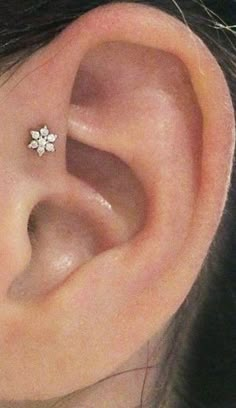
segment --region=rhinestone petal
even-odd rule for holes
[[[49,152],[54,152],[55,150],[55,148],[53,144],[51,143],[47,143],[46,146],[46,150]]]
[[[39,146],[37,150],[38,153],[40,157],[45,153],[45,148],[43,146]]]
[[[30,132],[32,137],[32,138],[36,140],[39,139],[40,135],[41,134],[37,131],[32,131]]]
[[[38,148],[38,144],[36,140],[32,141],[28,146],[30,148],[34,149]]]
[[[46,125],[44,128],[40,129],[40,134],[45,137],[49,135],[49,131]]]
[[[55,142],[56,138],[57,140],[57,135],[51,134],[49,134],[47,138],[48,141],[51,142]]]

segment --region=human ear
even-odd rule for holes
[[[220,67],[205,45],[184,25],[172,17],[151,7],[131,4],[115,4],[97,8],[81,17],[65,29],[57,38],[26,61],[0,90],[2,129],[1,148],[1,213],[0,346],[1,352],[0,399],[44,399],[57,397],[87,386],[108,375],[136,351],[155,333],[160,332],[187,296],[198,274],[220,221],[229,186],[234,146],[234,115],[228,88]],[[28,147],[30,130],[46,125],[57,135],[56,152],[39,157]]]

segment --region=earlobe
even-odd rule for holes
[[[48,276],[55,283],[39,297],[32,296],[30,305],[6,297],[6,303],[17,311],[3,324],[2,343],[5,359],[2,363],[3,376],[0,383],[3,398],[20,399],[50,398],[68,393],[91,384],[112,372],[168,321],[188,294],[202,264],[219,222],[225,202],[232,165],[234,142],[234,116],[228,88],[220,68],[205,45],[179,21],[151,7],[134,4],[114,4],[95,9],[74,22],[51,43],[38,52],[20,68],[13,78],[1,91],[4,104],[1,108],[5,132],[11,136],[11,145],[15,143],[16,130],[21,129],[12,161],[25,182],[14,186],[11,198],[16,196],[26,221],[31,209],[40,203],[43,210],[38,213],[39,231],[53,230],[52,251],[43,252],[49,235],[41,235],[36,248],[46,262],[44,280],[40,274],[38,258],[33,259],[35,267],[22,277],[25,282],[30,277],[29,293],[38,278],[43,290],[48,289]],[[27,127],[36,129],[40,123],[47,123],[59,137],[55,154],[36,159],[27,147],[28,137]],[[78,262],[79,236],[87,244],[98,240],[100,233],[103,244],[82,265]],[[73,256],[71,267],[64,263],[65,278],[58,284],[58,269],[52,269],[59,257],[57,253]],[[23,265],[12,261],[9,255],[4,263],[11,266],[8,281],[22,273]],[[22,224],[18,224],[18,239],[16,260],[29,249],[25,241],[20,243]],[[26,369],[22,377],[22,364],[15,365],[11,352],[14,348],[24,360]],[[19,334],[8,345],[9,326],[20,327]],[[92,220],[93,232],[80,219],[86,206],[85,218]],[[32,350],[33,358],[25,352],[25,343]],[[6,282],[1,285],[2,294],[6,295]],[[112,350],[111,357],[107,362],[107,350]],[[102,215],[105,224],[98,223]],[[58,363],[64,369],[58,371]],[[3,378],[11,378],[10,384]]]

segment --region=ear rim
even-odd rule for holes
[[[211,201],[219,204],[218,211],[209,229],[211,235],[215,233],[218,224],[215,220],[221,218],[229,187],[235,144],[235,123],[234,110],[228,86],[223,73],[217,61],[205,44],[190,30],[180,21],[166,13],[147,5],[126,3],[101,6],[91,12],[86,23],[92,29],[87,43],[87,47],[93,42],[93,47],[104,41],[112,41],[117,34],[122,32],[122,39],[133,43],[135,37],[132,32],[132,25],[133,13],[140,8],[150,20],[150,29],[157,33],[152,40],[147,34],[143,36],[139,31],[139,39],[143,45],[152,46],[175,55],[183,61],[187,68],[202,112],[204,125],[203,132],[204,147],[202,163],[206,180],[206,184],[202,188],[203,194],[206,189],[210,179],[214,188],[211,193]],[[87,16],[83,16],[78,27],[76,22],[70,26],[67,34],[71,41],[83,30],[83,22]],[[212,177],[212,163],[206,165],[210,150],[214,165],[214,181]],[[205,205],[210,210],[207,205],[209,197],[205,197],[205,201],[198,209],[201,216]],[[97,148],[102,148],[101,144],[91,136],[91,144]],[[97,41],[93,40],[93,27],[98,28]],[[142,27],[142,14],[139,14],[137,23]],[[128,16],[126,22],[122,18],[124,9]],[[169,40],[172,35],[176,40],[175,45]],[[221,103],[221,110],[217,109],[219,99]],[[158,35],[159,31],[164,32],[164,36]],[[101,22],[100,27],[96,25],[97,20]],[[165,30],[166,25],[170,31]],[[209,235],[204,239],[209,240]],[[112,35],[108,31],[112,29]],[[217,88],[214,84],[220,84]],[[135,168],[136,174],[139,169]],[[90,142],[87,138],[86,143]]]
[[[204,147],[202,159],[202,173],[203,177],[195,212],[192,220],[191,235],[185,240],[188,244],[183,250],[182,255],[191,268],[181,274],[181,261],[176,266],[176,276],[181,276],[185,281],[185,291],[192,286],[195,276],[189,271],[201,269],[200,257],[204,259],[220,221],[226,201],[232,168],[235,145],[235,120],[233,106],[228,86],[223,73],[216,59],[201,39],[180,21],[166,13],[147,5],[126,3],[101,6],[92,11],[89,15],[82,17],[78,26],[76,22],[70,26],[65,34],[65,43],[72,43],[84,30],[86,25],[91,30],[88,37],[80,56],[85,55],[85,51],[99,44],[116,39],[133,43],[138,42],[143,45],[155,47],[163,51],[169,52],[182,60],[187,68],[203,115],[203,133]],[[134,258],[138,259],[139,244],[138,246],[139,234],[132,241],[132,251],[130,246],[124,258],[117,250],[117,258],[121,257],[128,269],[133,264]],[[91,139],[80,140],[100,149],[105,147],[91,135]],[[199,219],[208,219],[208,214],[214,214],[207,224],[207,228],[199,228]],[[198,243],[198,254],[196,258],[190,256],[188,252]],[[147,16],[150,23],[149,29],[152,36],[145,31],[143,22]],[[136,23],[142,28],[135,37],[134,29]],[[168,277],[162,276],[164,287]],[[94,37],[95,32],[94,27],[98,30],[95,42]],[[132,169],[141,176],[137,167]],[[218,108],[218,101],[221,101],[221,109]],[[180,297],[176,297],[176,302],[180,302]],[[149,247],[150,258],[153,253]],[[209,195],[209,183],[212,189]],[[175,43],[169,40],[175,38]],[[155,255],[152,260],[155,264]],[[100,22],[99,27],[96,21]],[[128,256],[128,252],[133,255]]]
[[[137,316],[140,316],[139,309],[146,310],[147,321],[150,308],[152,308],[154,316],[158,316],[162,322],[170,312],[170,307],[166,298],[169,282],[178,284],[179,279],[184,281],[182,291],[172,301],[171,310],[175,302],[177,310],[184,293],[189,292],[197,274],[192,272],[201,269],[202,259],[206,256],[210,243],[219,223],[226,199],[233,159],[235,135],[235,124],[233,107],[228,87],[222,71],[218,63],[206,46],[199,38],[189,32],[183,24],[167,14],[155,9],[155,18],[152,14],[153,9],[147,6],[134,4],[122,5],[103,6],[93,11],[89,16],[89,25],[92,33],[97,20],[105,22],[99,27],[100,33],[100,41],[111,41],[115,38],[107,33],[112,26],[114,36],[121,31],[126,41],[132,42],[132,25],[123,21],[122,14],[123,10],[127,11],[129,23],[133,17],[133,12],[138,8],[143,11],[138,22],[142,27],[143,14],[148,15],[152,22],[151,26],[157,33],[152,41],[152,45],[181,57],[188,69],[199,101],[199,94],[201,102],[200,106],[205,113],[211,105],[211,111],[209,115],[204,115],[204,132],[206,140],[205,145],[207,151],[204,155],[203,162],[208,159],[208,151],[212,151],[213,157],[211,163],[205,164],[206,182],[201,191],[202,195],[197,212],[192,220],[191,235],[186,240],[179,259],[174,268],[164,272],[155,279],[149,280],[153,285],[140,292],[138,299],[130,295],[130,300],[125,311],[118,316],[119,320],[125,319],[130,310],[136,310]],[[123,254],[118,250],[112,254],[121,263],[125,264],[127,271],[134,265],[134,259],[138,259],[139,245],[140,236],[136,236],[129,247],[122,246]],[[199,228],[199,219],[206,219],[206,215],[211,212],[211,205],[215,215],[208,224],[207,230]],[[74,39],[83,29],[83,20],[78,28],[76,24],[69,27],[68,38]],[[167,40],[172,36],[177,37],[182,49],[190,51],[190,56],[186,51],[182,51],[181,56],[177,51],[176,47]],[[100,259],[102,268],[103,263],[108,265],[112,263],[112,256],[110,252],[104,260]],[[207,77],[214,91],[212,95],[208,93],[208,88],[202,79]],[[215,112],[215,107],[218,100],[222,102],[223,108],[218,116]],[[91,145],[97,148],[102,148],[100,141],[94,139],[91,134]],[[150,256],[149,263],[157,264],[151,248],[146,248]],[[149,326],[150,330],[154,335],[157,326],[155,317]],[[191,250],[198,243],[198,257],[191,257]],[[209,206],[208,186],[209,182],[214,188],[211,193]],[[158,35],[158,31],[166,32],[167,24],[170,30],[164,37]],[[143,44],[149,46],[150,38],[146,35],[143,39]],[[144,313],[140,319],[136,317],[142,331]],[[184,258],[189,267],[182,271]],[[161,311],[160,304],[165,305],[165,312]],[[196,58],[201,61],[201,65],[196,66]],[[158,296],[158,306],[153,307]],[[215,83],[221,84],[218,88],[213,87]],[[152,270],[150,275],[156,275],[156,271]],[[222,183],[217,183],[219,175]],[[89,140],[80,140],[89,144]],[[144,269],[146,265],[142,264],[140,268]],[[133,169],[138,175],[138,168]],[[213,164],[216,171],[212,173]],[[197,239],[194,232],[198,230]],[[105,24],[108,19],[109,25]],[[89,39],[87,45],[89,49]],[[197,53],[195,47],[197,43]],[[222,155],[218,155],[220,150]]]

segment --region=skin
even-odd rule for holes
[[[1,194],[0,277],[0,367],[0,399],[5,400],[53,400],[78,390],[74,405],[112,407],[111,402],[123,394],[128,399],[127,378],[114,382],[114,387],[103,385],[81,390],[122,369],[146,364],[145,344],[152,338],[155,345],[168,323],[188,294],[199,272],[220,221],[229,186],[235,138],[234,114],[228,88],[220,68],[204,44],[180,22],[164,13],[144,5],[115,4],[95,9],[71,24],[51,43],[33,55],[0,89],[1,133],[0,190]],[[29,131],[46,124],[58,137],[55,154],[46,154],[41,158],[28,149]],[[130,405],[138,402],[144,374],[132,374],[134,380]],[[27,228],[29,218],[34,226],[30,235]],[[150,373],[150,385],[155,377]]]

